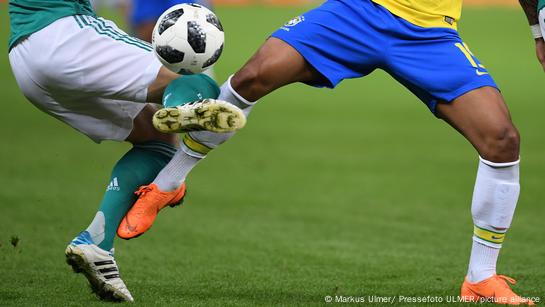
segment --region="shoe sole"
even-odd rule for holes
[[[153,117],[153,125],[159,131],[165,133],[178,133],[192,131],[204,131],[219,132],[223,133],[236,131],[244,127],[246,120],[244,113],[237,107],[224,101],[211,99],[207,99],[196,102],[189,107],[182,106],[162,109],[156,112]]]
[[[84,255],[82,251],[76,247],[69,245],[66,249],[65,253],[66,257],[66,261],[72,268],[75,273],[83,273],[89,282],[93,293],[95,293],[100,299],[105,301],[120,302],[127,302],[131,301],[130,299],[121,293],[120,293],[110,285],[105,283],[94,276],[92,269],[86,260]]]

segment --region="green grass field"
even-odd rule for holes
[[[443,122],[434,118],[424,105],[382,71],[364,79],[346,81],[333,91],[297,85],[289,86],[263,99],[253,112],[247,128],[207,158],[188,178],[189,194],[183,208],[164,210],[151,232],[134,241],[116,241],[116,255],[125,281],[139,305],[197,305],[201,306],[270,305],[322,305],[326,295],[367,296],[440,296],[457,295],[467,267],[472,231],[470,204],[478,156],[466,141]],[[91,221],[107,183],[111,166],[130,147],[126,144],[110,143],[98,145],[34,108],[20,93],[12,77],[5,47],[0,60],[0,95],[3,109],[0,113],[0,306],[29,306],[100,305],[82,276],[74,274],[65,263],[63,252],[67,243]],[[465,9],[460,32],[502,88],[522,137],[522,193],[515,218],[503,249],[498,270],[519,280],[515,288],[521,295],[545,298],[543,290],[545,252],[543,218],[545,214],[545,104],[544,97],[545,76],[536,62],[531,38],[522,13],[513,9]],[[226,52],[216,69],[220,82],[242,65],[272,30],[304,10],[303,8],[220,8],[219,13],[227,32]],[[8,29],[7,4],[0,3],[0,41],[7,41]]]

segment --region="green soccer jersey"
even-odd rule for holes
[[[95,16],[94,10],[88,0],[9,0],[9,10],[11,34],[9,41],[9,47],[10,51],[19,40],[32,34],[44,28],[55,21],[63,17],[74,15],[88,15]]]
[[[545,7],[545,0],[539,0],[538,5],[538,12]]]

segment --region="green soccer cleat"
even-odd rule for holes
[[[153,125],[159,131],[165,133],[178,133],[192,131],[204,131],[219,132],[223,133],[228,132],[232,132],[243,128],[246,122],[246,117],[241,109],[227,102],[213,99],[204,99],[180,106],[163,108],[155,113],[153,117]]]

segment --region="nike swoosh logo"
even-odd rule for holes
[[[130,230],[128,231],[134,232],[136,231],[136,227],[132,226],[129,222],[128,218],[126,216],[125,218],[127,226],[127,228]]]
[[[491,238],[496,240],[501,239],[503,239],[503,236],[498,236],[500,237],[496,236],[492,236]]]
[[[489,74],[488,72],[484,72],[480,71],[477,69],[476,70],[476,74],[480,76],[484,75]]]

